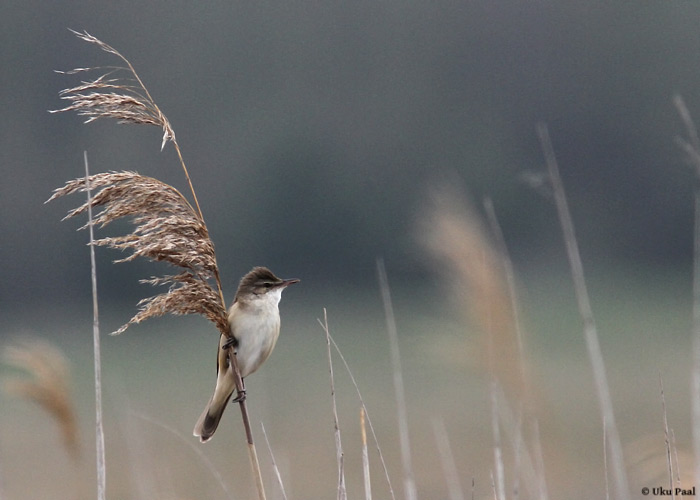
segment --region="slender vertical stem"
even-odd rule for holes
[[[338,481],[337,496],[338,500],[346,500],[347,496],[344,465],[344,455],[341,438],[337,409],[333,366],[331,352],[331,343],[327,317],[327,312],[324,307],[324,321],[322,325],[326,334],[327,346],[327,352],[329,367],[332,403],[332,407],[334,422],[334,432],[337,458],[338,474]]]
[[[545,124],[540,123],[537,127],[537,131],[548,168],[555,202],[562,230],[573,281],[580,316],[583,322],[583,329],[591,363],[603,421],[607,428],[611,459],[617,493],[619,500],[630,500],[629,486],[627,480],[621,443],[614,417],[612,401],[607,380],[606,372],[596,326],[584,276],[583,268],[573,223],[548,130]]]
[[[605,487],[605,500],[610,500],[609,475],[608,471],[607,454],[607,428],[604,421],[603,424],[603,454],[604,464],[603,462],[604,467]]]
[[[700,174],[697,175],[694,192],[694,224],[693,277],[692,348],[692,356],[693,360],[692,371],[692,394],[691,398],[692,406],[693,447],[696,459],[694,472],[695,484],[700,484],[700,437]]]
[[[263,423],[261,422],[262,433],[266,443],[271,458],[273,469],[275,473],[280,489],[283,500],[288,500],[279,468],[276,462],[274,454],[271,446]]]
[[[412,465],[409,437],[407,413],[404,386],[402,373],[397,331],[388,281],[384,264],[382,259],[377,259],[378,278],[384,307],[390,346],[395,391],[397,400],[399,432],[404,479],[405,495],[408,500],[416,500],[417,493]]]
[[[501,438],[498,415],[498,399],[497,395],[498,389],[498,382],[494,379],[490,383],[491,389],[491,410],[492,432],[494,443],[494,459],[495,481],[495,488],[496,498],[500,500],[506,500],[505,491],[505,475],[503,459]]]
[[[389,494],[392,500],[396,500],[395,494],[393,488],[384,456],[381,448],[371,419],[356,380],[348,363],[332,336],[328,332],[328,337],[330,340],[344,365],[352,383],[354,386],[364,414],[367,424],[372,435],[383,470],[389,491]],[[318,320],[322,328],[324,328],[324,324],[319,320]]]
[[[362,452],[363,475],[365,494],[365,500],[372,500],[371,487],[370,471],[367,440],[366,427],[365,420],[366,422],[364,406],[360,407],[360,426],[361,430]]]
[[[675,138],[677,142],[687,155],[689,161],[695,172],[694,185],[694,225],[693,248],[693,276],[692,295],[693,299],[692,318],[692,354],[693,362],[692,369],[691,390],[693,442],[695,459],[694,474],[695,484],[700,484],[700,431],[700,139],[696,128],[688,109],[680,95],[676,95],[673,100],[686,129],[689,141],[685,141],[681,138]]]
[[[97,475],[97,500],[106,500],[106,477],[105,448],[103,422],[102,401],[100,339],[96,263],[94,247],[94,234],[88,160],[87,151],[84,151],[84,160],[86,180],[85,184],[86,188],[88,207],[89,229],[91,268],[91,273],[93,308],[93,330],[94,364],[96,423],[96,453]]]
[[[259,500],[265,500],[266,498],[259,462],[254,442],[246,403],[245,390],[242,377],[241,377],[234,348],[232,346],[229,350],[228,356],[235,375],[235,385],[238,396],[242,396],[238,402],[245,431],[251,469],[256,482],[256,486]]]
[[[669,488],[671,491],[671,499],[675,500],[674,483],[673,464],[670,435],[668,424],[668,422],[663,383],[661,373],[659,373],[659,381],[663,416],[665,441],[666,449],[669,478]]]
[[[250,436],[248,443],[249,460],[250,460],[252,470],[256,483],[256,487],[259,500],[266,500],[266,497],[258,458],[255,446],[252,440],[252,436]],[[248,432],[250,425],[248,421],[248,417],[247,410],[245,406],[245,402],[241,402],[240,406],[243,417],[244,423]]]
[[[450,500],[465,500],[460,480],[460,475],[455,463],[455,461],[450,444],[450,440],[444,423],[442,419],[437,417],[433,419],[433,429],[441,461],[444,474],[448,489]]]

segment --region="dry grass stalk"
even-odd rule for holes
[[[334,418],[334,431],[338,469],[338,477],[337,496],[338,500],[347,500],[347,495],[345,478],[344,455],[341,438],[337,408],[333,366],[332,361],[330,336],[327,318],[327,312],[324,307],[324,320],[322,326],[326,334],[327,346],[327,353],[329,366],[331,390],[333,416]]]
[[[394,385],[397,403],[397,413],[401,455],[404,478],[404,495],[407,500],[417,500],[417,491],[412,463],[409,434],[406,402],[396,323],[388,280],[383,260],[377,259],[377,266],[378,280],[381,293],[390,346],[392,368]]]
[[[27,340],[15,345],[6,347],[4,351],[4,361],[8,364],[26,372],[31,378],[17,378],[6,381],[4,387],[7,392],[15,396],[35,402],[50,414],[59,425],[66,449],[73,459],[77,460],[80,456],[80,445],[76,414],[70,391],[70,372],[68,360],[59,349],[44,341],[34,340]]]
[[[617,497],[622,500],[630,499],[631,495],[627,478],[621,441],[615,420],[613,406],[596,325],[587,289],[584,273],[573,222],[547,126],[540,122],[537,130],[550,177],[554,198],[569,262],[578,308],[583,324],[583,330],[590,359],[603,422],[607,427],[608,444],[610,449],[610,456]]]
[[[693,289],[692,293],[693,301],[692,324],[692,355],[693,359],[692,374],[692,415],[693,445],[696,458],[694,472],[694,478],[695,484],[700,484],[700,442],[700,137],[688,109],[680,95],[675,95],[674,103],[684,124],[688,136],[687,140],[676,136],[676,141],[686,154],[688,162],[695,171],[694,188],[694,222],[693,245]]]
[[[603,460],[604,458],[603,466],[605,482],[605,500],[610,500],[609,474],[608,470],[607,457],[607,448],[608,450],[607,441],[607,428],[604,421],[603,424]]]
[[[626,456],[629,457],[629,469],[633,491],[651,484],[662,485],[669,482],[670,469],[673,468],[673,480],[671,489],[684,487],[681,480],[682,477],[692,477],[695,459],[692,450],[692,444],[688,443],[687,447],[679,449],[674,442],[673,429],[669,429],[670,446],[672,454],[672,466],[669,462],[668,446],[664,443],[666,439],[665,430],[644,435],[637,438],[625,447]],[[687,484],[684,488],[690,488]]]
[[[261,427],[262,431],[271,459],[273,470],[278,483],[283,500],[288,500],[286,493],[280,470],[276,462],[274,454],[271,446],[263,423],[261,421]]]
[[[89,167],[87,151],[84,151],[84,159],[86,183],[85,188],[88,205],[88,220],[90,251],[92,296],[93,302],[93,343],[94,365],[96,422],[96,459],[97,481],[97,500],[106,500],[106,460],[102,396],[102,382],[99,316],[97,285],[97,273],[94,243],[94,222],[92,206],[90,204],[91,198],[91,187],[89,181]]]
[[[438,449],[443,471],[448,488],[449,496],[450,500],[466,500],[462,489],[459,472],[457,468],[450,444],[450,440],[442,418],[435,417],[433,420],[433,430]]]
[[[233,500],[234,496],[227,486],[222,475],[219,471],[214,463],[202,452],[202,448],[193,444],[192,440],[186,438],[176,429],[143,413],[135,411],[129,411],[129,415],[149,423],[166,431],[194,452],[197,457],[211,474],[225,495],[229,500]],[[144,450],[136,450],[135,454],[140,455],[144,454]],[[146,474],[150,474],[150,471],[146,471]],[[142,498],[149,496],[141,495]],[[144,443],[139,442],[140,446]]]
[[[498,499],[506,500],[505,487],[505,470],[499,422],[498,395],[499,390],[497,380],[493,379],[490,384],[491,406],[491,414],[492,432],[494,444],[494,451],[495,485]]]
[[[361,431],[362,453],[363,479],[365,494],[365,500],[371,500],[372,496],[371,491],[371,486],[370,471],[368,449],[367,443],[366,424],[365,412],[364,407],[361,407],[360,412],[360,427]]]
[[[388,471],[385,459],[367,408],[356,380],[348,363],[334,339],[328,332],[328,338],[333,345],[346,370],[355,389],[360,403],[363,414],[373,439],[383,470],[389,491],[390,499],[395,500],[396,498]],[[324,330],[325,330],[324,324],[320,319],[316,319]]]
[[[666,453],[668,469],[668,477],[672,500],[675,500],[674,483],[674,475],[673,470],[674,466],[672,456],[671,442],[668,424],[668,419],[664,391],[663,380],[660,372],[659,374],[659,379],[662,408],[664,428],[664,438],[666,449]]]
[[[225,309],[216,290],[210,283],[218,274],[214,247],[204,222],[180,192],[171,186],[156,179],[140,175],[134,172],[111,172],[91,175],[88,179],[91,189],[96,191],[90,201],[69,212],[66,219],[85,213],[89,207],[103,209],[95,216],[94,223],[103,227],[117,219],[129,216],[136,227],[129,235],[97,239],[93,244],[132,252],[129,256],[115,262],[127,262],[141,256],[154,261],[164,261],[183,270],[178,274],[156,277],[141,281],[153,285],[170,284],[168,291],[140,301],[138,313],[114,333],[120,334],[131,325],[150,318],[170,313],[178,315],[201,314],[214,323],[220,332],[228,335],[228,323]],[[86,189],[86,178],[78,178],[57,189],[48,201]]]

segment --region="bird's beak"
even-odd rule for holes
[[[284,281],[283,279],[279,286],[284,287],[300,282],[300,280],[298,279],[285,279]]]

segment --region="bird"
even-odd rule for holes
[[[255,267],[241,279],[234,301],[228,313],[230,336],[221,334],[217,354],[217,379],[213,395],[196,423],[193,433],[203,443],[211,439],[218,426],[224,411],[235,389],[235,375],[229,359],[229,348],[234,347],[237,362],[242,379],[255,372],[270,355],[278,339],[280,330],[280,318],[278,305],[283,291],[289,286],[299,282],[299,279],[281,279],[276,276],[267,267]],[[244,392],[233,401],[239,401],[246,396]]]

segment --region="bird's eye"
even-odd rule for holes
[[[266,288],[269,288],[273,285],[269,282],[265,282],[263,286]]]

